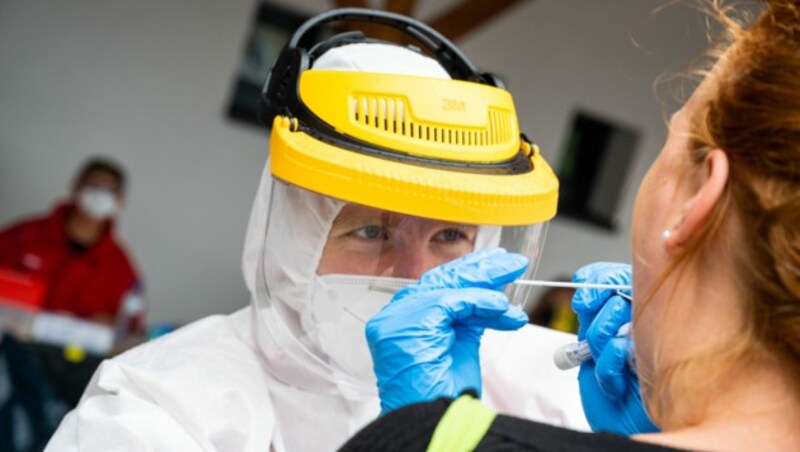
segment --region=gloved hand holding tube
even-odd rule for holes
[[[523,274],[529,263],[525,257],[496,248],[471,253],[433,269],[424,274],[417,283],[400,290],[382,310],[367,323],[366,332],[377,378],[383,414],[411,403],[431,400],[443,396],[456,397],[468,388],[481,393],[481,376],[479,354],[480,339],[485,329],[516,330],[527,324],[527,315],[518,307],[510,304],[502,289]]]
[[[639,390],[638,378],[629,365],[630,356],[633,352],[631,338],[627,335],[618,336],[620,328],[631,321],[632,310],[629,302],[615,290],[590,288],[582,288],[575,293],[572,304],[579,320],[578,340],[587,340],[593,359],[580,364],[579,381],[582,401],[587,420],[594,431],[606,431],[626,435],[659,431],[646,414]],[[573,281],[580,283],[611,284],[631,284],[631,266],[626,264],[599,262],[582,267],[574,274]]]

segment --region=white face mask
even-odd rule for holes
[[[323,275],[315,278],[315,288],[310,310],[305,315],[304,323],[317,345],[329,359],[329,363],[335,367],[373,388],[376,380],[373,370],[373,365],[365,335],[365,329],[367,321],[389,303],[397,289],[384,288],[378,284],[355,284],[351,282],[352,278],[344,275]],[[367,281],[373,278],[363,277]]]
[[[91,187],[87,187],[80,190],[77,197],[77,205],[81,211],[90,217],[96,220],[104,220],[112,218],[118,213],[119,207],[115,195],[108,190],[101,188]]]

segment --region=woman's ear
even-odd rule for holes
[[[665,234],[665,245],[670,252],[678,249],[702,229],[722,196],[729,176],[729,163],[727,155],[724,151],[716,149],[709,152],[703,163],[704,168],[701,177],[700,185],[697,191],[684,205],[681,212],[681,216],[677,224]]]

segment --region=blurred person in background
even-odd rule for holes
[[[126,184],[125,172],[119,164],[105,157],[95,157],[86,161],[74,177],[69,198],[57,204],[49,213],[13,224],[0,232],[0,269],[27,275],[43,286],[45,295],[43,308],[47,311],[65,313],[111,326],[115,329],[117,343],[141,336],[143,330],[145,309],[139,275],[129,255],[114,233],[115,219],[123,207]]]

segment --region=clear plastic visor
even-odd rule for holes
[[[418,217],[352,203],[345,203],[333,221],[316,271],[318,275],[361,275],[395,279],[399,285],[419,279],[426,271],[477,250],[497,246],[528,257],[531,263],[528,274],[533,274],[538,261],[545,228],[543,223],[510,227],[457,223],[436,219]],[[524,302],[521,291],[516,289],[513,302],[520,304]]]
[[[415,281],[428,270],[477,250],[498,246],[526,256],[531,262],[523,278],[530,278],[535,273],[546,229],[545,223],[508,227],[493,225],[460,224],[433,218],[425,218],[398,213],[388,208],[369,207],[320,195],[280,181],[273,181],[257,280],[256,306],[259,317],[266,327],[259,330],[263,346],[273,355],[291,359],[294,370],[285,378],[294,384],[345,392],[355,397],[375,397],[375,379],[364,333],[365,322],[386,305],[397,290]],[[505,291],[512,303],[524,305],[530,287],[510,284]]]

